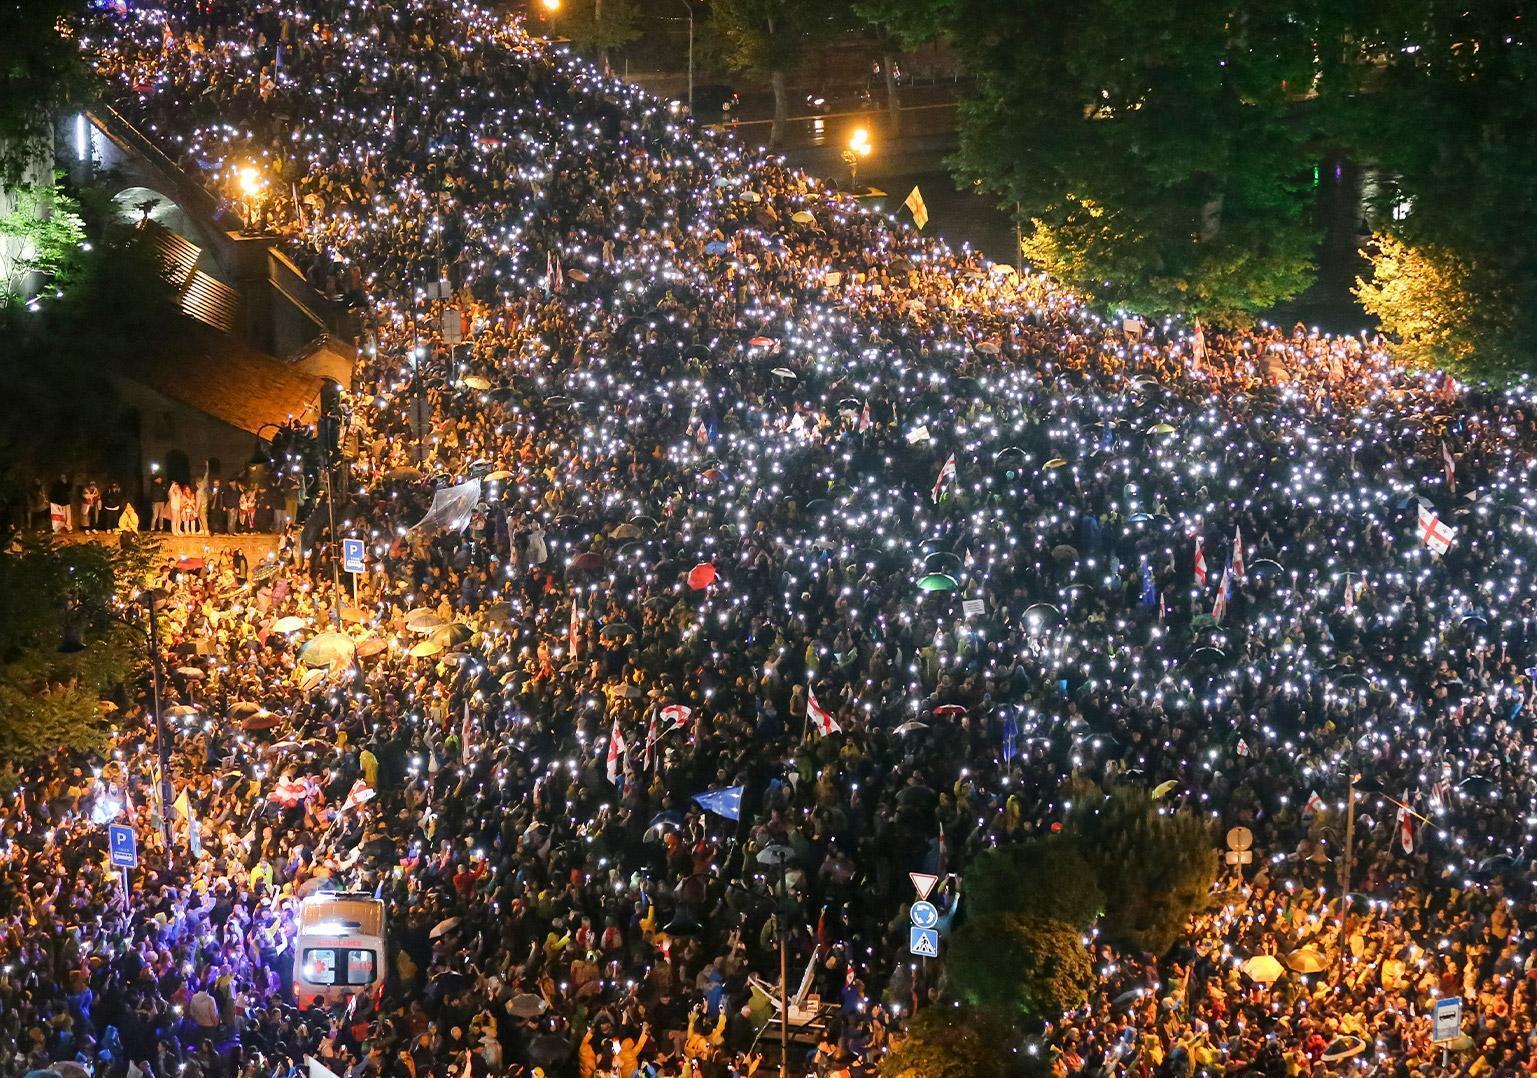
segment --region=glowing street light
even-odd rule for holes
[[[850,187],[857,190],[858,183],[857,176],[858,163],[861,158],[869,156],[873,149],[869,132],[866,128],[858,127],[852,133],[847,146],[842,152],[842,159],[850,168]]]
[[[256,232],[260,207],[268,181],[259,169],[250,164],[236,168],[235,179],[240,196],[244,213],[246,232]]]

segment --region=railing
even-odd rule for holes
[[[88,117],[100,131],[126,151],[144,158],[175,189],[173,193],[184,209],[204,217],[208,226],[216,231],[222,231],[220,201],[207,187],[191,178],[183,167],[177,164],[131,122],[109,104],[98,102],[86,112]]]

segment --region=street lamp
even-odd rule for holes
[[[258,212],[266,186],[266,179],[256,167],[249,165],[237,168],[235,176],[245,214],[245,227],[248,232],[255,232]]]
[[[872,149],[869,132],[866,128],[861,127],[855,129],[852,133],[847,147],[842,151],[842,159],[850,168],[850,187],[857,192],[858,185],[857,172],[859,159],[870,156]]]
[[[681,0],[688,12],[688,56],[687,65],[688,71],[687,94],[687,105],[691,116],[694,112],[694,36],[695,32],[694,15],[694,10],[690,0]]]
[[[755,901],[772,904],[774,908],[779,965],[780,1023],[780,1051],[779,1078],[788,1078],[788,1036],[790,1017],[790,999],[788,989],[788,895],[785,885],[786,856],[774,856],[765,862],[779,865],[778,895],[774,898],[761,894],[736,881],[700,872],[681,877],[674,886],[674,890],[693,879],[714,880],[729,889],[735,889]],[[672,921],[662,930],[670,936],[696,936],[704,929],[700,919],[681,901]],[[759,855],[761,861],[770,850],[779,851],[784,847],[769,847]]]
[[[169,758],[161,699],[162,695],[162,668],[155,605],[166,597],[156,589],[145,589],[135,596],[134,605],[142,602],[146,609],[147,628],[125,617],[112,615],[120,623],[138,632],[144,637],[151,666],[151,702],[155,731],[155,744],[158,769],[155,785],[155,792],[168,866],[173,859],[173,839],[170,815],[171,800],[170,795]],[[58,649],[62,653],[75,653],[85,650],[86,646],[73,622],[66,614],[62,641]]]
[[[561,7],[561,0],[540,0],[540,5],[545,13],[545,17],[549,24],[549,38],[554,39],[555,18]]]

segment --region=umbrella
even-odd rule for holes
[[[1248,571],[1258,578],[1265,579],[1280,576],[1284,568],[1276,561],[1269,559],[1258,559],[1249,565]]]
[[[693,567],[688,573],[687,580],[689,587],[695,590],[701,590],[716,582],[718,578],[718,573],[715,567],[710,563],[702,562]]]
[[[120,710],[119,706],[114,702],[109,700],[99,700],[97,703],[98,710],[105,714],[109,714]]]
[[[302,629],[306,624],[306,620],[293,614],[278,619],[271,627],[271,632],[285,635]]]
[[[927,724],[915,720],[911,720],[901,724],[893,729],[893,733],[898,734],[905,734],[919,730],[928,729]]]
[[[1163,782],[1152,789],[1150,796],[1155,800],[1164,797],[1178,786],[1178,780],[1171,779]]]
[[[1241,971],[1256,983],[1265,984],[1271,984],[1283,975],[1284,969],[1279,961],[1273,955],[1257,955],[1252,957],[1243,964]]]
[[[772,369],[770,373],[774,376],[782,380],[795,380],[797,376],[794,371],[784,367],[777,367]]]
[[[369,638],[358,642],[355,653],[358,658],[368,658],[379,654],[387,649],[387,642],[380,638]]]
[[[444,619],[431,609],[425,608],[419,608],[407,613],[405,620],[405,626],[408,631],[421,634],[429,633],[445,624]]]
[[[316,668],[334,665],[339,662],[350,661],[356,650],[354,642],[347,636],[334,632],[328,632],[315,636],[300,649],[299,658],[308,666]]]
[[[1343,1060],[1363,1053],[1366,1048],[1366,1042],[1361,1038],[1355,1035],[1345,1034],[1336,1038],[1328,1045],[1320,1058],[1326,1062],[1334,1062]]]
[[[171,717],[182,717],[195,716],[199,714],[199,710],[195,707],[183,704],[177,704],[166,709],[165,714]]]
[[[1163,435],[1167,434],[1174,433],[1176,429],[1173,425],[1166,422],[1159,422],[1148,428],[1147,433]]]
[[[957,555],[947,551],[937,551],[926,556],[924,563],[925,572],[933,573],[941,572],[957,575],[963,568],[963,560]]]
[[[761,195],[753,191],[747,190],[739,193],[739,198],[743,201],[750,203],[757,203],[761,202]]]
[[[771,347],[776,343],[775,339],[760,335],[750,338],[748,342],[749,346],[757,348],[767,348]]]
[[[408,653],[413,657],[421,658],[430,657],[444,651],[443,645],[435,640],[428,639],[415,644]]]
[[[481,611],[481,620],[489,625],[504,625],[510,623],[513,619],[513,613],[511,603],[504,600],[500,600],[487,604]]]
[[[484,377],[477,375],[470,375],[460,379],[463,385],[473,390],[482,391],[490,389],[491,383]]]
[[[1465,789],[1472,795],[1476,796],[1481,793],[1486,793],[1493,789],[1496,784],[1494,780],[1486,776],[1474,774],[1465,778],[1457,784],[1460,789]]]
[[[183,555],[177,559],[174,568],[181,571],[196,571],[205,568],[205,559],[194,556]]]
[[[445,649],[452,648],[470,641],[475,633],[467,626],[458,622],[454,622],[435,629],[428,637],[428,641],[440,644]]]
[[[933,709],[933,713],[937,716],[955,716],[964,715],[967,710],[964,706],[956,704],[945,704],[937,706]]]
[[[794,851],[790,846],[781,844],[772,844],[763,848],[756,856],[756,860],[761,864],[776,865],[785,865],[794,859],[795,855]]]
[[[489,482],[504,482],[512,478],[513,473],[506,469],[498,469],[486,474],[485,479]]]
[[[206,675],[204,671],[195,667],[180,667],[175,670],[176,673],[189,680],[195,681],[204,679]]]
[[[533,1018],[543,1014],[548,1007],[548,1003],[541,997],[532,993],[525,993],[515,995],[507,1005],[507,1012],[515,1017],[524,1018]]]
[[[337,881],[330,877],[311,877],[300,884],[296,892],[298,898],[304,898],[319,893],[340,890]]]
[[[1065,543],[1054,546],[1051,550],[1051,556],[1059,562],[1068,562],[1077,560],[1079,552],[1074,546]]]
[[[953,577],[944,573],[931,573],[919,579],[918,584],[919,589],[926,592],[953,591],[958,587],[958,581]]]
[[[461,918],[457,916],[453,916],[440,921],[429,931],[429,939],[436,939],[440,938],[456,927],[461,923]]]
[[[1062,616],[1059,608],[1052,604],[1042,602],[1033,604],[1024,611],[1025,619],[1032,623],[1055,623],[1060,622]]]
[[[633,540],[641,538],[643,533],[639,527],[632,523],[624,523],[619,525],[610,533],[610,537],[617,540]]]
[[[239,720],[247,718],[258,713],[263,710],[259,704],[248,701],[236,701],[229,706],[227,716],[232,719]]]
[[[615,621],[604,625],[600,631],[600,637],[604,639],[620,639],[635,632],[634,627],[622,621]]]
[[[707,254],[716,256],[725,254],[729,249],[728,244],[723,241],[715,240],[706,244],[704,249]]]
[[[569,564],[570,568],[577,571],[585,571],[590,572],[600,570],[604,563],[603,556],[594,551],[587,551],[573,558]]]
[[[1045,462],[1042,466],[1043,470],[1053,470],[1066,465],[1068,461],[1061,457],[1054,457]]]
[[[791,220],[796,223],[801,224],[810,224],[814,222],[814,216],[812,212],[807,210],[802,210],[791,215]]]
[[[1304,974],[1314,974],[1322,972],[1327,968],[1327,963],[1323,955],[1315,949],[1310,947],[1303,947],[1291,952],[1286,956],[1285,963],[1287,967],[1296,972]]]
[[[242,724],[242,729],[249,731],[262,731],[272,729],[281,724],[282,718],[276,713],[261,709],[246,718]]]
[[[250,580],[258,582],[265,581],[273,577],[279,572],[280,567],[278,563],[274,561],[267,561],[258,566],[250,575]]]

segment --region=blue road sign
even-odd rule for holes
[[[1456,1039],[1461,1034],[1462,1001],[1459,997],[1438,999],[1434,1001],[1432,1039],[1434,1043],[1445,1043]]]
[[[364,571],[365,555],[365,545],[362,539],[342,539],[342,558],[344,571],[351,573],[360,573]]]
[[[939,937],[937,930],[910,926],[909,949],[911,954],[928,958],[937,958]]]
[[[933,903],[923,900],[913,902],[910,908],[910,919],[913,926],[922,929],[931,929],[936,927],[939,921],[939,912]]]
[[[124,825],[114,824],[108,827],[110,859],[114,866],[128,868],[137,868],[138,862],[136,835],[132,828]]]

